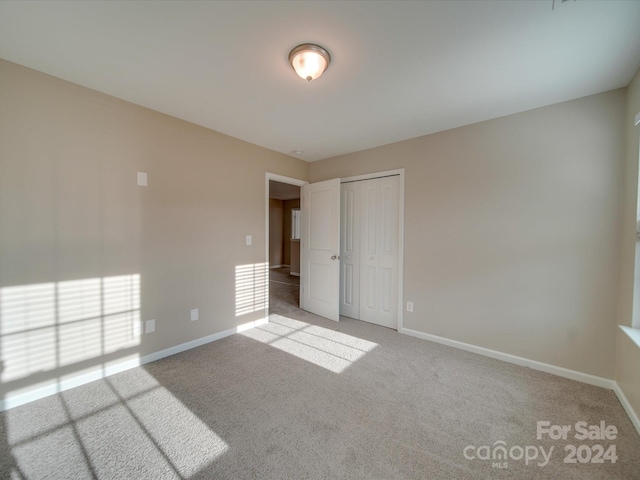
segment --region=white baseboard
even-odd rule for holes
[[[290,275],[300,277],[300,273],[292,272],[290,272]]]
[[[107,367],[100,367],[92,371],[42,387],[38,387],[31,390],[14,395],[9,395],[0,401],[0,412],[73,388],[146,364],[198,347],[247,330],[268,323],[268,316],[260,319],[214,334],[184,343],[134,359],[127,360]]]
[[[614,380],[601,377],[525,358],[477,346],[458,341],[405,328],[402,328],[400,333],[456,348],[495,359],[549,373],[562,377],[604,388],[615,390],[617,385]]]
[[[291,266],[287,264],[282,264],[280,265],[271,265],[270,264],[269,269],[275,269],[289,267]]]
[[[638,433],[640,436],[640,419],[621,389],[617,382],[616,382],[613,390],[618,398]]]

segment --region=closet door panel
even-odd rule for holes
[[[378,245],[377,249],[378,271],[378,291],[376,292],[379,302],[377,313],[377,323],[392,328],[397,328],[397,319],[398,313],[397,309],[398,295],[397,287],[398,257],[398,247],[399,235],[398,231],[399,193],[399,178],[396,176],[383,178],[379,180],[378,196],[379,202],[377,238]]]
[[[360,310],[360,294],[359,290],[360,278],[360,215],[359,211],[360,201],[360,186],[358,182],[341,184],[341,234],[340,263],[341,267],[340,290],[340,315],[358,319]]]
[[[362,245],[362,254],[371,256],[377,254],[378,240],[378,228],[379,196],[378,187],[379,181],[375,179],[366,181],[360,182],[363,190],[363,196],[364,210],[362,216],[362,224],[361,228],[364,233],[364,241]]]
[[[380,213],[379,179],[373,179],[360,182],[362,190],[361,194],[362,204],[360,228],[363,235],[361,242],[361,252],[360,305],[360,319],[374,323],[378,323],[379,298],[378,297],[379,287],[378,256],[378,225]]]
[[[377,266],[373,265],[366,265],[361,273],[360,300],[360,319],[366,321],[373,323],[378,323],[378,300],[377,296],[378,288],[377,282],[378,276]]]

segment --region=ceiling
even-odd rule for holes
[[[240,1],[0,2],[0,57],[114,96],[307,161],[326,158],[626,86],[640,65],[640,1],[570,1],[554,0],[488,1],[273,1]],[[308,84],[296,75],[286,60],[290,49],[303,42],[319,43],[329,51],[333,60],[323,77]]]

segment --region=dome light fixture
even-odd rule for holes
[[[318,45],[312,44],[300,44],[289,52],[289,62],[298,75],[309,82],[318,78],[322,75],[329,65],[331,61],[330,55],[326,49]]]

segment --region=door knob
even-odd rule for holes
[[[333,255],[332,257],[331,255],[331,260],[334,260],[339,259],[339,256]]]

